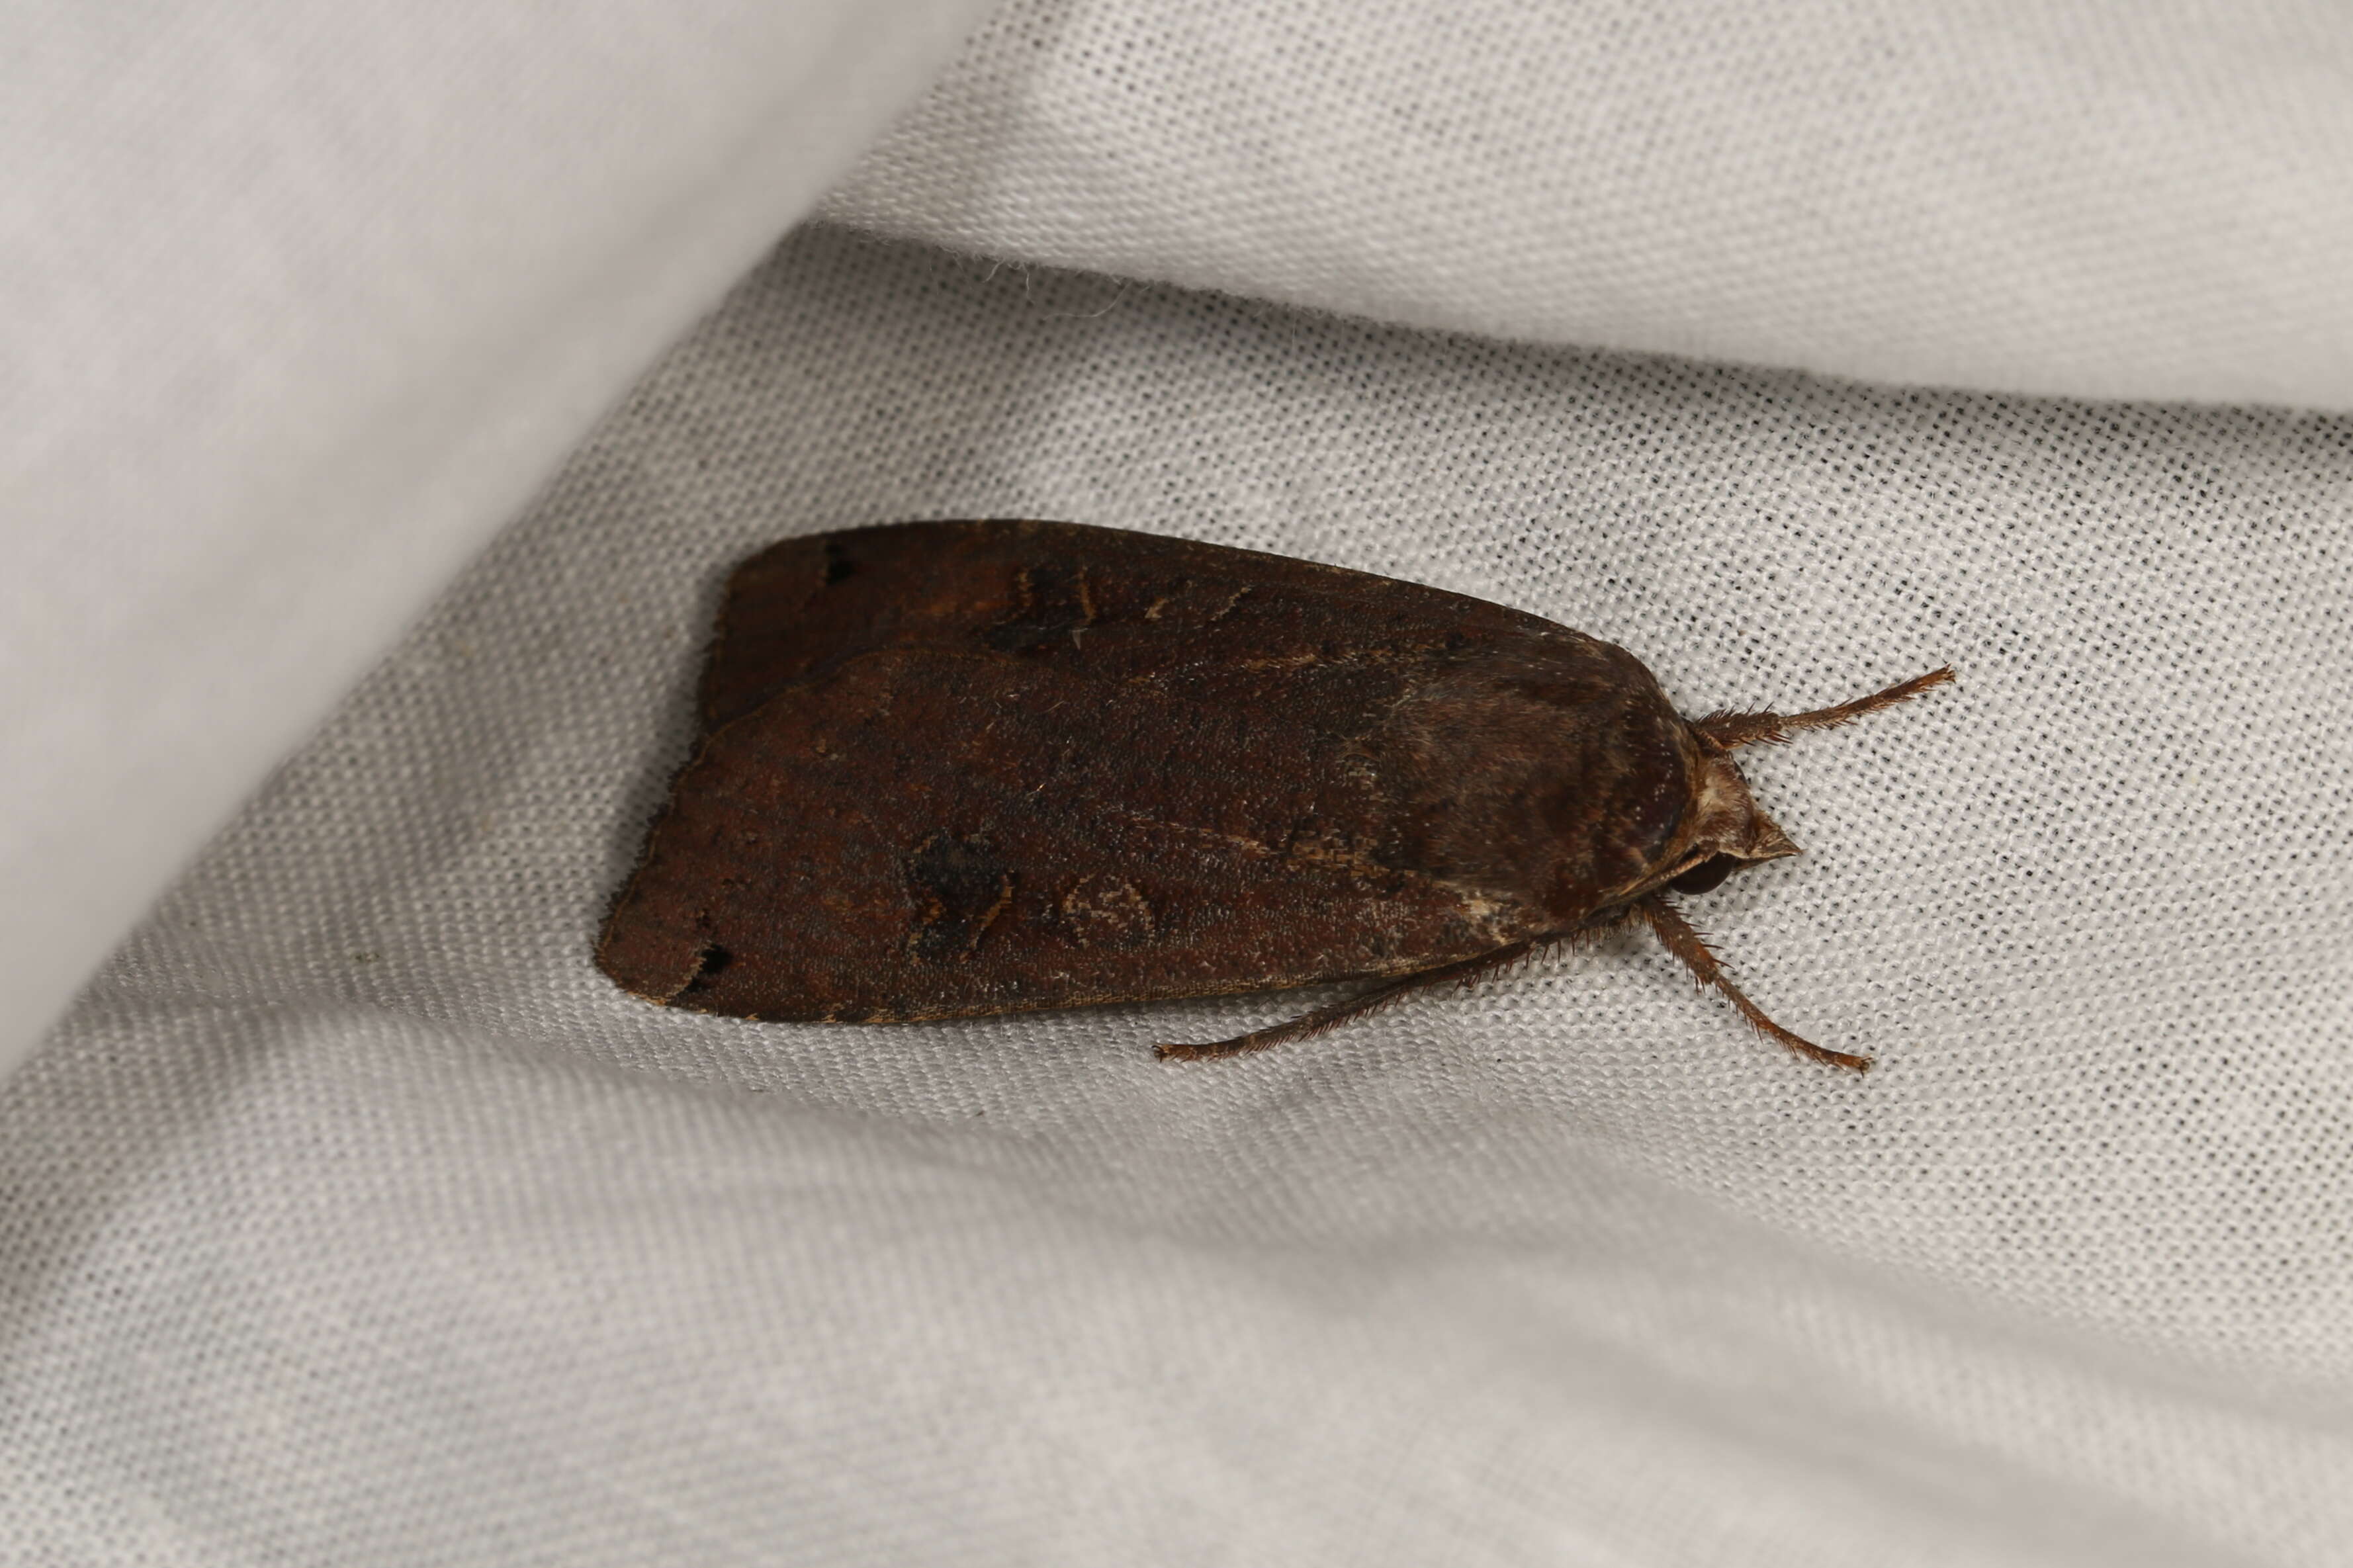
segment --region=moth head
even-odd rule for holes
[[[1833,728],[1907,700],[1954,679],[1947,666],[1858,700],[1831,708],[1793,714],[1721,710],[1687,724],[1686,772],[1690,782],[1689,805],[1658,871],[1642,882],[1642,894],[1662,889],[1692,895],[1711,890],[1741,868],[1800,852],[1780,829],[1758,809],[1729,752],[1744,745],[1780,742],[1803,731]]]
[[[1797,846],[1757,805],[1735,762],[1721,749],[1702,740],[1692,761],[1690,801],[1666,861],[1651,883],[1692,895],[1712,890],[1735,871],[1752,865],[1800,853]]]

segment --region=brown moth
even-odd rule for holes
[[[1677,714],[1644,665],[1621,648],[1538,617],[1450,592],[1275,555],[1104,528],[1050,522],[963,521],[878,526],[789,540],[750,558],[732,576],[701,691],[702,736],[606,925],[596,962],[624,989],[655,1003],[760,1020],[854,1023],[910,1021],[1369,981],[1368,990],[1287,1023],[1214,1044],[1161,1046],[1162,1057],[1193,1059],[1245,1052],[1315,1033],[1428,986],[1467,983],[1540,948],[1637,921],[1757,1029],[1807,1058],[1862,1071],[1868,1059],[1816,1047],[1773,1022],[1732,984],[1669,895],[1705,893],[1740,868],[1798,851],[1756,805],[1730,752],[1889,708],[1953,679],[1948,668],[1817,712]]]

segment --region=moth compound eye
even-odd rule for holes
[[[1719,853],[1701,862],[1671,880],[1668,885],[1672,890],[1686,894],[1701,894],[1715,889],[1736,869],[1743,864],[1740,858]]]

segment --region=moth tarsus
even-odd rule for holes
[[[1320,1035],[1344,1023],[1381,1011],[1413,994],[1451,983],[1466,988],[1483,976],[1525,957],[1538,943],[1527,941],[1469,960],[1391,979],[1361,993],[1292,1020],[1223,1041],[1202,1044],[1164,1044],[1155,1047],[1156,1057],[1165,1060],[1199,1061],[1246,1054]]]
[[[1768,712],[1715,711],[1694,722],[1694,728],[1727,751],[1755,743],[1783,744],[1801,731],[1834,728],[1910,700],[1957,679],[1953,667],[1946,666],[1863,697],[1826,709],[1789,715]]]
[[[1802,1058],[1861,1073],[1871,1069],[1871,1058],[1820,1047],[1778,1024],[1731,982],[1707,942],[1662,892],[1653,892],[1638,900],[1633,908],[1668,952],[1685,966],[1698,985],[1726,996],[1752,1027]]]

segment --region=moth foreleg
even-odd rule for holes
[[[1954,670],[1948,665],[1857,700],[1829,708],[1796,714],[1716,711],[1695,721],[1693,727],[1726,751],[1755,743],[1780,743],[1800,731],[1835,727],[1907,700],[1955,679]]]
[[[1776,1023],[1731,982],[1703,937],[1661,892],[1653,892],[1634,902],[1633,910],[1651,927],[1667,951],[1686,966],[1700,985],[1716,990],[1730,1000],[1752,1026],[1797,1054],[1810,1059],[1862,1073],[1873,1065],[1868,1058],[1831,1050],[1812,1044]]]
[[[1532,940],[1511,944],[1477,957],[1391,979],[1356,995],[1317,1009],[1293,1020],[1223,1041],[1201,1044],[1163,1044],[1155,1048],[1161,1059],[1200,1060],[1236,1056],[1312,1037],[1345,1022],[1371,1015],[1418,991],[1447,984],[1467,984],[1526,955],[1537,943]]]

